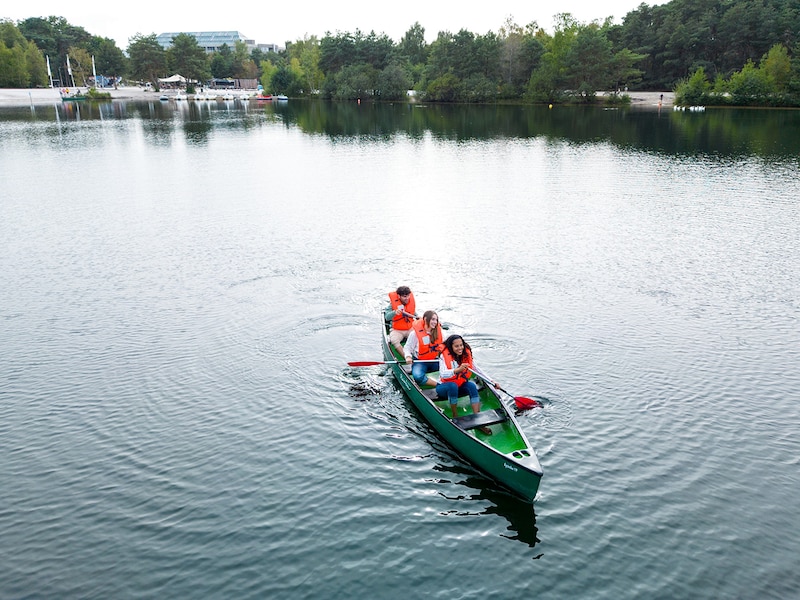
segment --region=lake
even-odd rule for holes
[[[284,103],[163,103],[155,101],[0,108],[0,584],[0,597],[115,598],[788,598],[800,596],[800,373],[800,111],[628,109]],[[384,367],[347,368],[348,361],[380,359],[380,316],[390,290],[404,284],[414,289],[418,309],[436,308],[445,324],[471,342],[477,363],[515,395],[544,395],[546,405],[518,417],[545,470],[538,497],[531,507],[461,461],[421,419]]]

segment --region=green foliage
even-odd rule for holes
[[[792,65],[789,57],[787,48],[781,44],[775,44],[761,60],[759,69],[762,72],[775,93],[781,94],[787,92],[789,88],[789,84],[792,74]]]
[[[770,82],[766,72],[756,67],[752,61],[748,61],[741,71],[733,74],[728,81],[728,91],[730,94],[732,102],[737,105],[761,105],[766,104],[774,89]]]
[[[134,76],[157,83],[157,77],[178,72],[191,79],[203,80],[209,76],[251,78],[260,73],[263,86],[274,93],[321,94],[326,98],[401,99],[411,86],[430,102],[479,102],[523,98],[531,102],[594,101],[598,91],[637,86],[643,89],[666,89],[675,86],[679,101],[690,103],[796,105],[800,102],[800,11],[795,0],[673,0],[657,6],[640,5],[625,16],[622,24],[613,24],[611,20],[582,24],[568,13],[556,14],[551,34],[532,23],[522,27],[509,18],[498,31],[479,35],[463,29],[454,34],[443,30],[430,45],[425,42],[425,29],[416,21],[396,44],[384,34],[356,32],[305,38],[289,44],[283,53],[249,52],[241,42],[214,55],[210,60],[194,41],[175,38],[173,47],[165,54],[153,36],[136,36],[130,40],[128,61],[112,40],[95,36],[59,17],[33,18],[0,27],[0,81],[41,85],[43,69],[40,56],[49,55],[56,79],[66,81],[66,55],[68,50],[73,66],[85,74],[87,61],[81,50],[96,58],[99,72],[112,75],[128,71]],[[19,35],[42,50],[41,54],[19,42]]]
[[[320,41],[314,36],[306,36],[303,40],[299,40],[288,47],[287,52],[290,58],[289,64],[299,79],[299,84],[304,94],[317,94],[322,86],[325,77],[319,66],[320,56]]]
[[[129,40],[128,53],[130,61],[130,73],[135,78],[151,82],[156,90],[158,90],[158,76],[166,76],[167,64],[167,57],[166,52],[158,42],[154,33],[146,36],[138,34]]]
[[[541,40],[536,37],[537,26],[534,22],[523,29],[509,18],[501,29],[499,37],[499,71],[502,97],[509,98],[521,97],[530,79],[531,74],[540,64],[545,48]]]
[[[781,45],[775,45],[762,58],[758,66],[752,61],[747,61],[742,69],[733,73],[727,80],[720,75],[717,76],[713,85],[709,83],[702,68],[697,70],[691,77],[676,86],[676,105],[687,105],[724,104],[744,106],[796,106],[800,104],[800,100],[794,91],[792,83],[795,71],[787,49]]]
[[[380,71],[388,65],[394,52],[394,45],[391,39],[384,34],[379,36],[373,32],[366,36],[357,30],[354,34],[346,33],[340,33],[335,36],[327,35],[321,39],[319,50],[319,67],[326,77],[340,71],[347,66],[367,63]]]
[[[98,90],[94,87],[91,87],[86,94],[87,99],[96,100],[110,100],[112,95],[108,92],[102,92]]]
[[[647,55],[635,53],[628,49],[624,48],[616,53],[613,58],[611,66],[611,80],[615,83],[618,90],[635,84],[640,81],[644,73],[641,69],[637,66],[647,59]]]
[[[58,80],[63,84],[71,84],[66,66],[66,58],[69,48],[86,48],[91,36],[84,28],[72,25],[62,17],[51,16],[46,18],[30,18],[19,22],[18,26],[20,31],[26,39],[34,43],[41,51],[44,56],[49,56],[54,79]]]
[[[455,102],[459,95],[461,88],[461,80],[452,73],[445,73],[429,83],[425,91],[425,99],[438,102]]]
[[[411,86],[411,81],[406,71],[397,63],[389,64],[378,76],[377,87],[381,99],[395,101],[405,99],[408,91]]]
[[[705,74],[705,70],[701,67],[694,72],[689,78],[679,83],[675,89],[675,105],[695,106],[704,105],[708,103],[712,87]]]
[[[223,44],[213,55],[210,62],[210,69],[211,75],[215,78],[226,78],[233,77],[234,69],[234,55],[228,44]]]
[[[266,93],[276,93],[272,88],[272,78],[278,68],[271,60],[265,60],[260,63],[261,76],[260,81],[263,88]]]
[[[615,83],[612,73],[613,64],[612,45],[603,32],[594,26],[578,27],[575,35],[566,49],[563,59],[563,63],[568,87],[573,90],[573,94],[585,101],[594,100],[597,90],[606,89]]]
[[[296,75],[288,66],[284,64],[278,67],[271,76],[269,86],[264,86],[273,94],[284,94],[288,96],[296,96],[300,88],[300,83]]]
[[[91,57],[85,49],[78,47],[71,47],[68,51],[69,62],[71,66],[74,81],[77,86],[88,86],[87,80],[92,74],[92,68]]]
[[[28,41],[22,34],[18,27],[8,20],[0,20],[0,87],[8,87],[23,88],[49,85],[48,79],[45,58],[33,42]]]
[[[186,33],[181,33],[172,38],[172,45],[166,52],[168,69],[177,73],[191,81],[207,81],[211,75],[209,58],[204,49],[199,46],[195,37]]]
[[[111,77],[124,75],[127,71],[127,60],[122,50],[118,48],[114,40],[107,38],[96,36],[92,36],[88,42],[86,48],[90,54],[95,57],[95,65],[97,73]]]
[[[372,65],[368,63],[348,65],[341,69],[335,76],[335,88],[333,92],[333,99],[340,100],[372,99],[376,97],[376,92],[378,89],[378,83],[379,71]]]
[[[649,57],[641,63],[644,73],[641,83],[644,87],[660,89],[670,87],[702,66],[708,77],[715,78],[719,73],[726,77],[743,67],[747,60],[757,61],[779,42],[791,48],[800,40],[800,11],[795,0],[672,0],[665,4],[653,7],[643,4],[625,16],[624,22],[614,34],[615,52],[624,47]]]
[[[427,62],[428,54],[428,47],[425,41],[425,29],[416,21],[401,39],[398,48],[399,55],[411,65],[422,65]]]

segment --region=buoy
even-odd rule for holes
[[[549,109],[552,109],[553,107],[553,105],[551,104],[549,104]]]

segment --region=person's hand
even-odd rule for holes
[[[413,357],[406,357],[405,360],[406,364],[411,364],[413,359],[411,358]]]
[[[400,307],[399,307],[395,310],[395,314],[398,315],[404,314],[403,313],[404,311],[402,306]]]

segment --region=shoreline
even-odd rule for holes
[[[5,88],[0,88],[0,107],[4,107],[55,104],[62,102],[58,88],[52,88],[19,89]],[[110,93],[112,100],[126,100],[135,101],[158,100],[161,94],[174,95],[177,90],[167,90],[163,92],[156,92],[137,87],[120,87],[116,89],[105,89],[101,91]],[[658,107],[662,93],[663,97],[662,107],[672,107],[674,100],[674,92],[634,92],[627,92],[631,99],[631,106],[648,106]],[[603,96],[610,92],[598,92],[598,96]],[[236,94],[247,90],[231,90]]]

